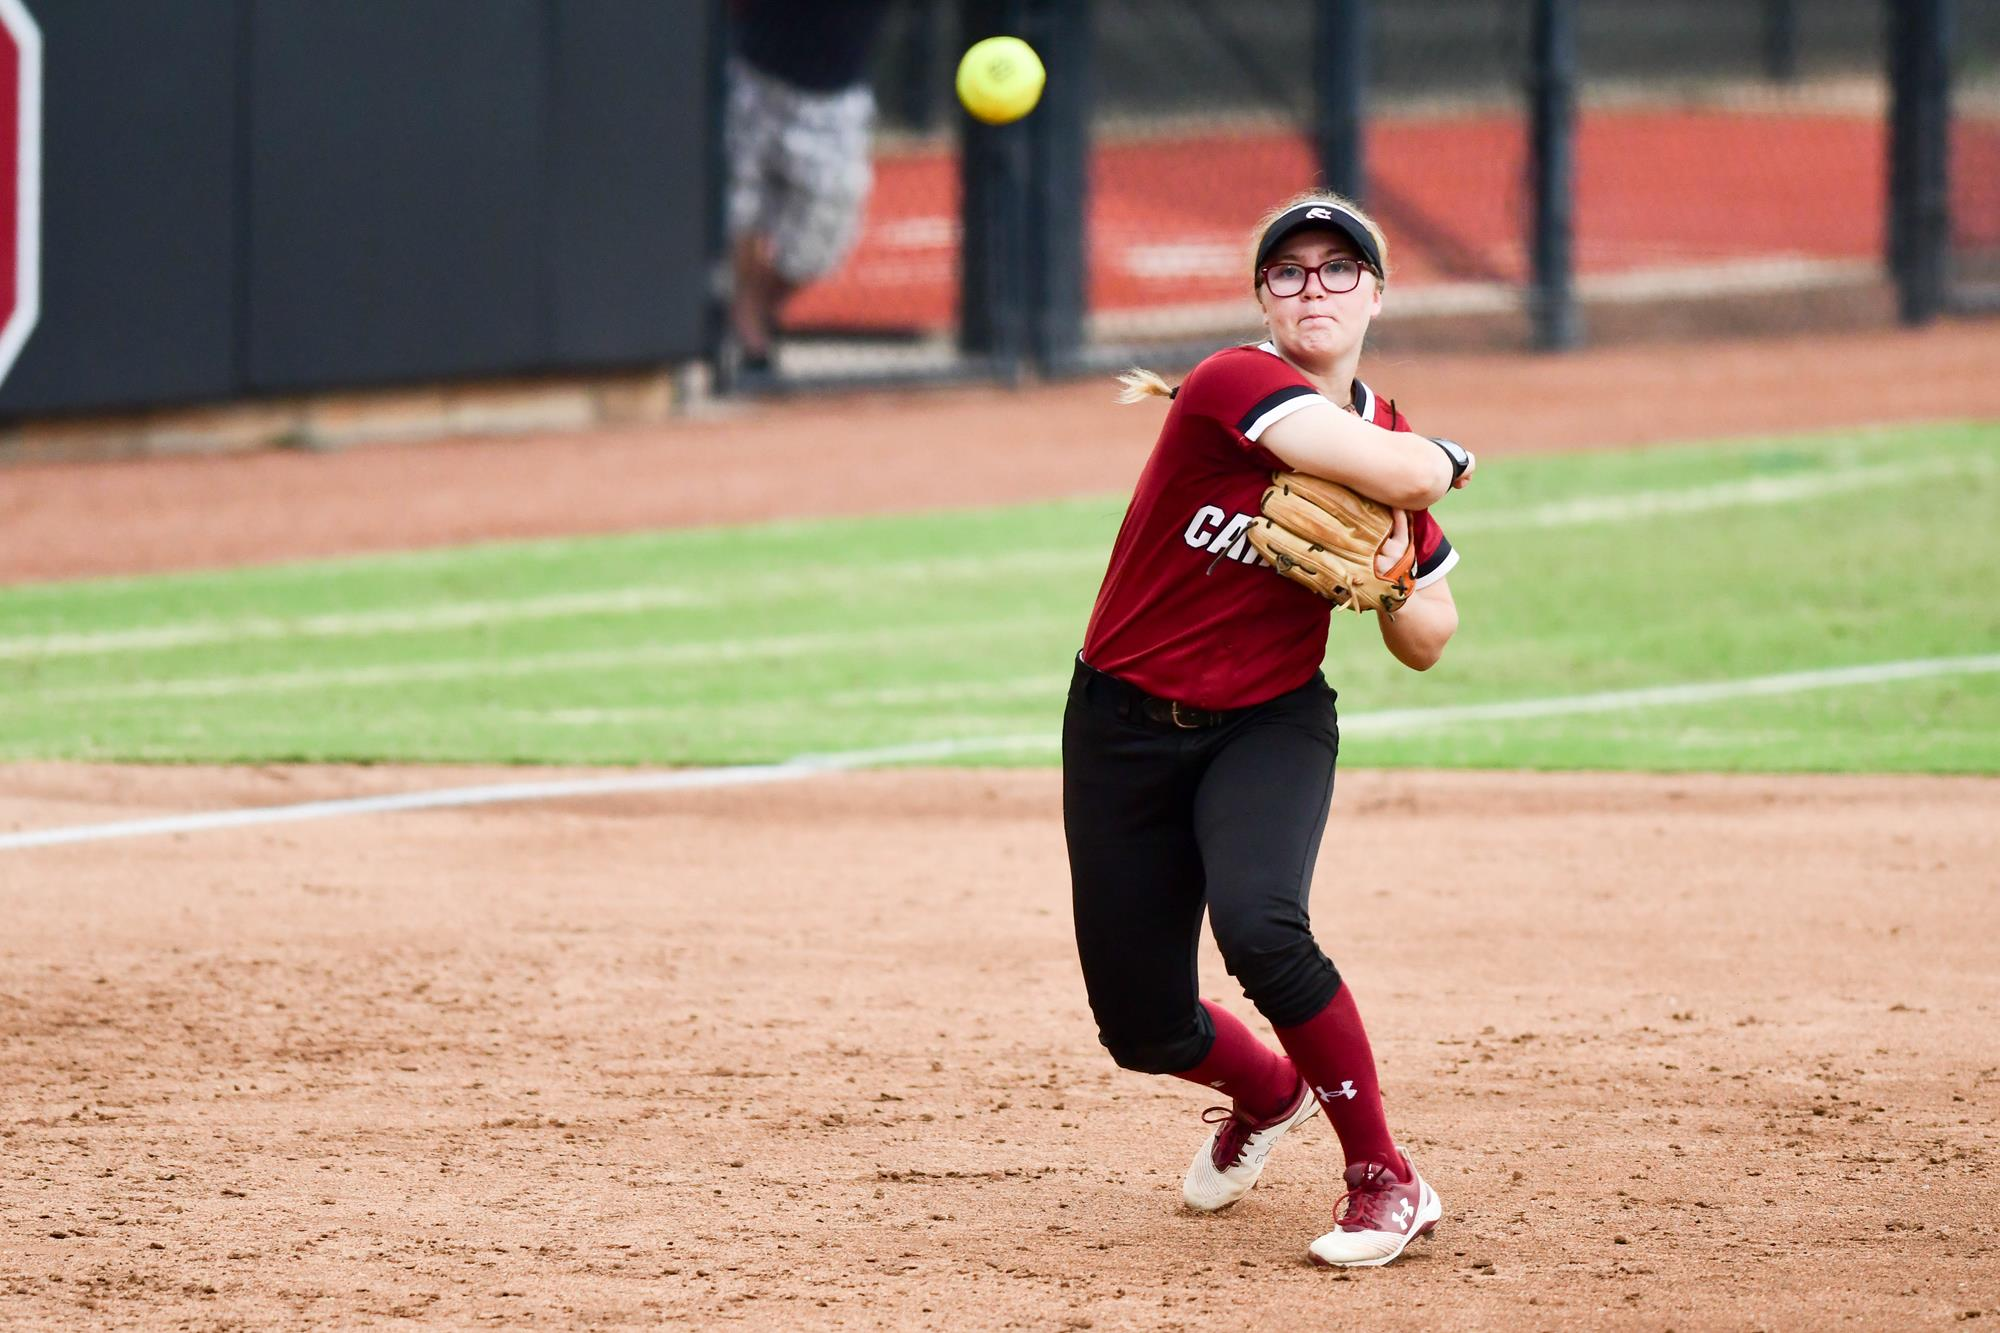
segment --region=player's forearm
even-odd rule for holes
[[[1438,661],[1459,623],[1455,604],[1447,594],[1434,594],[1429,590],[1417,590],[1393,618],[1377,615],[1383,642],[1399,661],[1414,670],[1425,671]]]
[[[1344,411],[1316,404],[1270,426],[1259,441],[1290,468],[1334,480],[1392,507],[1410,510],[1428,509],[1449,492],[1456,477],[1451,459],[1432,439],[1411,433],[1385,430]]]

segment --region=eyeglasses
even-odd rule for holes
[[[1316,271],[1323,290],[1329,295],[1343,294],[1354,290],[1358,285],[1362,271],[1372,272],[1365,263],[1349,258],[1336,258],[1327,261],[1314,270],[1294,262],[1273,263],[1261,270],[1260,277],[1269,292],[1276,297],[1289,297],[1301,294],[1307,285],[1307,274]]]

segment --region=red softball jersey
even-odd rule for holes
[[[1328,401],[1268,343],[1228,348],[1203,360],[1179,387],[1123,520],[1086,633],[1082,660],[1156,696],[1204,709],[1221,710],[1256,705],[1308,682],[1324,661],[1332,609],[1330,602],[1273,571],[1246,538],[1272,473],[1287,466],[1258,442],[1264,431],[1294,412]],[[1411,513],[1418,589],[1445,578],[1458,556],[1428,511]],[[1356,379],[1352,392],[1356,413],[1384,428],[1407,431],[1410,424],[1394,406]]]

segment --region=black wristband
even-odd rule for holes
[[[1448,439],[1437,437],[1431,440],[1446,454],[1452,469],[1452,479],[1454,484],[1472,464],[1472,454],[1462,446]]]

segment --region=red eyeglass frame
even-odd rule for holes
[[[1308,279],[1302,278],[1297,292],[1277,293],[1271,286],[1269,276],[1271,270],[1278,267],[1298,267],[1305,270],[1307,275],[1317,274],[1323,290],[1328,295],[1346,294],[1358,288],[1361,272],[1375,273],[1376,271],[1366,260],[1351,256],[1336,256],[1317,266],[1308,266],[1292,261],[1277,261],[1267,264],[1257,271],[1259,283],[1275,297],[1286,298],[1303,293]],[[1328,282],[1324,271],[1329,264],[1351,263],[1355,269],[1354,282],[1337,290]]]

